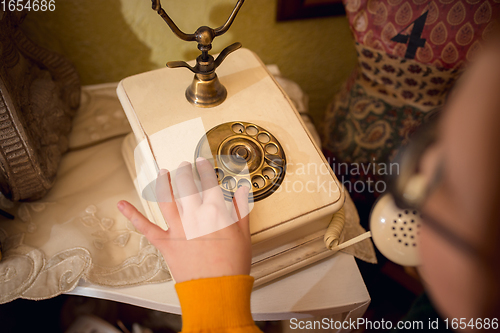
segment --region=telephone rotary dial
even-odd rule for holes
[[[252,192],[254,201],[258,201],[267,197],[276,191],[284,179],[286,168],[286,159],[284,150],[278,140],[268,131],[260,126],[249,122],[236,121],[221,124],[209,130],[199,143],[195,151],[195,160],[200,156],[212,161],[221,188],[226,198],[231,200],[238,187],[247,186]]]

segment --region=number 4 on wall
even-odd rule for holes
[[[428,12],[427,11],[409,25],[402,30],[395,36],[390,40],[398,43],[407,44],[407,49],[405,54],[405,58],[414,59],[417,49],[425,46],[426,39],[421,38]],[[401,33],[404,31],[413,24],[413,27],[409,35]]]

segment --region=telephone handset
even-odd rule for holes
[[[208,131],[200,141],[195,152],[195,160],[200,156],[210,160],[214,157],[213,163],[219,183],[226,198],[231,199],[238,187],[247,186],[252,192],[254,201],[259,201],[274,193],[283,181],[286,170],[286,156],[283,148],[274,135],[265,129],[253,123],[239,121],[223,123]]]

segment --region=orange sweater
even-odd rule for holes
[[[183,325],[182,333],[203,332],[253,333],[261,332],[255,324],[252,318],[250,308],[250,296],[252,289],[254,278],[247,275],[239,275],[195,280],[178,283],[175,286],[181,305]]]

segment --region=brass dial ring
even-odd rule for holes
[[[201,156],[212,162],[220,185],[227,199],[232,199],[237,189],[241,186],[249,187],[253,195],[253,200],[257,201],[265,198],[273,193],[282,184],[286,171],[286,159],[284,150],[278,140],[268,131],[256,124],[238,121],[221,124],[208,131],[198,144],[195,153],[195,159]]]

